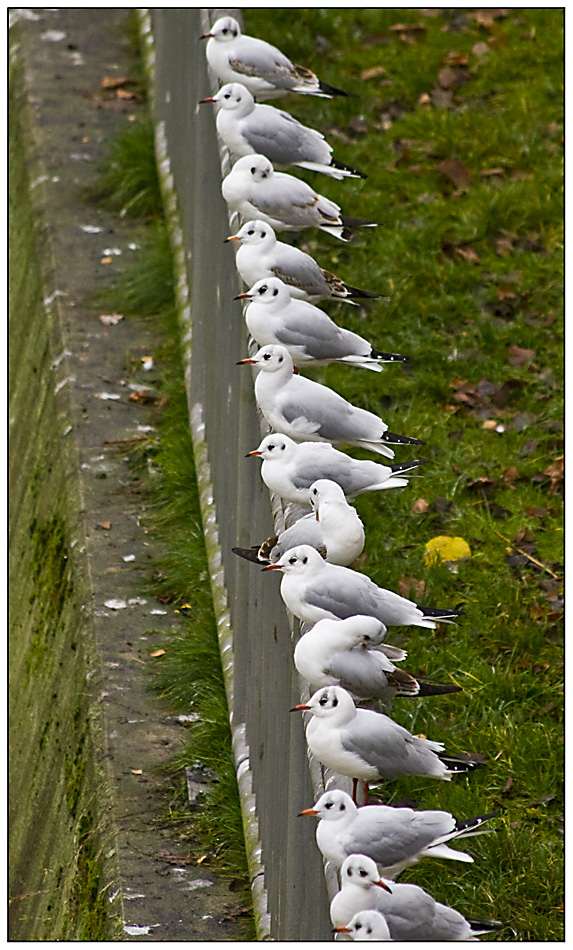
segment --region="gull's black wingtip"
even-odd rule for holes
[[[402,444],[425,445],[425,442],[412,437],[408,437],[399,435],[386,430],[381,437],[381,441],[390,444]]]

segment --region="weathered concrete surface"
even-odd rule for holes
[[[12,939],[101,939],[114,933],[102,918],[103,903],[118,909],[126,929],[119,939],[171,940],[232,939],[237,927],[229,920],[237,900],[212,873],[188,864],[186,852],[165,823],[167,781],[157,771],[177,749],[183,728],[149,693],[145,672],[149,650],[148,627],[167,630],[175,618],[144,591],[144,573],[153,551],[139,522],[141,506],[121,443],[141,436],[138,426],[146,422],[143,407],[129,400],[130,387],[154,384],[138,359],[154,350],[153,320],[125,321],[111,328],[101,325],[93,294],[111,279],[118,261],[134,252],[129,224],[82,202],[82,190],[93,178],[96,162],[137,105],[101,95],[102,78],[129,74],[130,62],[125,40],[125,9],[81,9],[36,10],[37,19],[18,24],[28,100],[41,170],[32,194],[45,211],[44,235],[53,251],[52,288],[48,295],[34,266],[35,248],[28,249],[29,265],[15,296],[19,304],[15,315],[12,516],[17,529],[12,549],[14,645],[12,698],[13,758],[12,787]],[[114,840],[105,852],[118,868],[103,866],[98,881],[83,873],[93,890],[91,917],[88,898],[75,888],[74,863],[82,863],[81,835],[94,844],[90,859],[96,860],[99,829]],[[128,604],[116,611],[104,605],[112,599]],[[80,498],[81,518],[74,522],[74,498]],[[52,297],[46,321],[41,300]],[[93,765],[92,748],[100,759]]]

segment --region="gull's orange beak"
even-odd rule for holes
[[[211,103],[217,101],[212,97],[207,97],[202,100],[201,101],[200,99],[198,104]]]
[[[240,238],[235,235],[231,235],[224,240],[224,243],[239,241],[241,240]],[[208,100],[201,100],[204,101],[210,101]]]
[[[263,568],[262,567],[262,571],[281,570],[281,568],[277,563],[273,563],[268,565]]]
[[[238,361],[237,360],[236,365],[240,365],[251,364],[256,365],[256,360],[255,360],[251,358],[246,358]]]
[[[261,456],[262,454],[258,449],[257,450],[253,450],[249,452],[244,456],[246,457],[257,456]]]
[[[300,704],[293,707],[290,710],[290,712],[297,711],[304,711],[309,710],[312,708],[311,707],[305,704]]]
[[[252,299],[251,295],[247,292],[236,295],[232,298],[235,300],[240,299]]]
[[[373,883],[377,886],[385,890],[389,893],[392,894],[392,892],[390,888],[384,881],[381,880]]]
[[[343,926],[339,927],[333,928],[333,933],[351,933],[351,931],[346,927]]]
[[[309,809],[305,809],[299,813],[297,817],[309,815],[313,816],[318,815],[318,812],[316,811],[312,808],[307,808]]]

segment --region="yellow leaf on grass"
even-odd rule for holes
[[[437,536],[426,543],[424,558],[426,564],[430,565],[437,562],[452,561],[457,561],[471,557],[471,551],[469,546],[465,540],[459,537]]]
[[[164,655],[166,651],[164,649],[160,649],[150,654],[151,657],[156,657]]]

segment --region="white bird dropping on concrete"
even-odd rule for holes
[[[302,505],[309,505],[308,489],[317,478],[328,478],[340,485],[348,499],[365,492],[408,486],[406,475],[424,463],[424,459],[386,465],[370,460],[357,460],[336,449],[328,443],[312,442],[296,442],[288,436],[278,433],[273,433],[264,437],[257,449],[252,450],[247,456],[262,457],[261,476],[267,487],[287,501]]]
[[[357,708],[349,693],[340,686],[330,686],[317,691],[307,703],[297,705],[292,711],[310,711],[312,716],[306,727],[306,738],[309,749],[323,765],[342,775],[351,776],[354,781],[354,802],[358,780],[364,782],[366,803],[368,795],[368,784],[383,779],[392,780],[403,776],[418,775],[430,778],[450,780],[455,771],[468,771],[477,767],[477,763],[444,754],[444,743],[417,737],[385,715],[368,709]]]
[[[352,405],[331,389],[295,373],[293,361],[285,346],[269,345],[262,348],[252,357],[238,361],[242,364],[256,365],[260,370],[255,381],[255,396],[262,413],[271,427],[299,442],[314,441],[354,445],[393,458],[395,453],[388,444],[425,444],[419,440],[390,433],[386,424],[375,414]]]
[[[465,837],[473,837],[490,831],[482,827],[494,814],[457,822],[449,812],[434,810],[416,811],[410,808],[381,805],[356,806],[348,793],[338,789],[332,789],[321,796],[312,808],[305,809],[299,814],[319,817],[316,833],[317,844],[323,856],[337,867],[341,867],[348,856],[356,853],[365,854],[376,862],[380,875],[393,880],[407,867],[426,857],[446,858],[473,864],[473,858],[467,853],[450,848],[447,843]]]
[[[382,363],[407,362],[407,357],[375,350],[367,340],[355,333],[340,327],[322,310],[310,303],[292,297],[286,284],[276,276],[257,281],[248,291],[237,295],[234,299],[249,300],[245,313],[245,320],[250,333],[260,347],[267,345],[283,345],[289,352],[295,364],[301,366],[305,364],[322,365],[338,362],[380,372]]]
[[[336,927],[335,932],[350,934],[350,940],[357,941],[391,940],[390,930],[384,917],[379,911],[371,910],[366,910],[360,912],[354,916],[347,926],[343,927]]]
[[[413,602],[396,593],[379,587],[366,575],[348,568],[326,563],[313,547],[302,545],[286,552],[276,563],[267,566],[263,570],[280,570],[284,574],[281,584],[281,595],[288,609],[306,623],[313,624],[323,619],[343,619],[360,614],[375,617],[386,626],[414,625],[434,629],[436,620],[451,622],[460,614],[456,610],[433,608],[420,608]]]
[[[222,194],[232,211],[237,212],[245,221],[256,217],[271,225],[275,231],[299,231],[308,227],[316,227],[344,241],[350,240],[350,229],[358,227],[376,227],[376,222],[342,216],[340,207],[329,199],[319,194],[309,185],[302,180],[281,172],[275,172],[272,163],[262,154],[240,157],[222,183]]]
[[[241,83],[227,83],[213,96],[200,100],[200,104],[216,102],[219,106],[216,121],[217,130],[224,143],[236,159],[247,155],[262,154],[272,162],[275,168],[287,168],[294,165],[325,174],[337,179],[348,177],[366,178],[366,176],[333,159],[332,148],[321,133],[314,129],[304,126],[289,114],[270,105],[257,104],[248,89]]]
[[[383,623],[373,617],[357,615],[341,620],[324,619],[319,621],[298,640],[294,652],[294,662],[298,671],[308,682],[314,690],[331,685],[339,685],[346,689],[356,698],[391,698],[395,696],[409,697],[438,695],[461,691],[460,687],[453,685],[438,685],[420,682],[412,675],[395,667],[379,648],[384,638],[386,629]]]
[[[309,492],[310,502],[313,512],[301,518],[279,535],[249,549],[233,548],[234,553],[260,564],[274,563],[290,548],[299,544],[310,544],[330,563],[341,565],[349,565],[363,552],[365,539],[364,526],[355,509],[347,502],[343,491],[337,484],[327,479],[318,479],[311,487]]]
[[[219,80],[225,83],[241,82],[259,99],[274,98],[292,92],[330,98],[337,95],[344,96],[348,94],[319,80],[317,76],[307,68],[293,64],[278,48],[260,39],[244,35],[237,20],[229,16],[218,18],[202,39],[208,39],[206,54],[209,65]]]
[[[378,294],[352,287],[331,273],[321,268],[312,257],[294,246],[278,241],[274,230],[268,223],[255,219],[245,223],[236,234],[228,237],[226,242],[235,242],[240,245],[236,257],[236,265],[240,275],[246,285],[250,287],[259,280],[270,277],[278,277],[286,284],[292,297],[313,302],[323,300],[342,300],[353,304],[352,297],[370,299],[378,298]]]
[[[375,862],[365,855],[353,854],[346,859],[341,869],[341,890],[334,896],[330,906],[331,920],[335,928],[348,926],[356,914],[366,910],[376,910],[383,914],[389,928],[392,941],[476,940],[477,935],[502,928],[499,921],[467,919],[456,910],[438,902],[420,887],[410,884],[387,883],[379,876]]]

